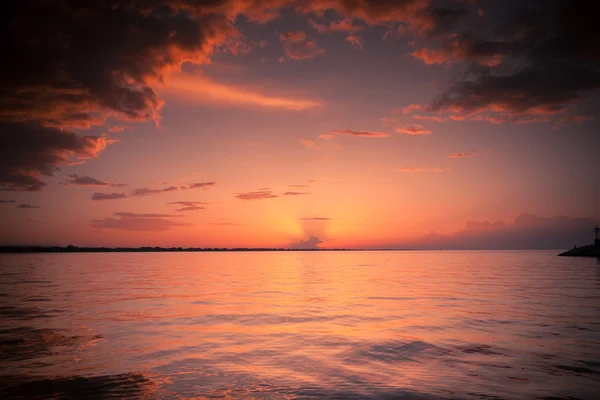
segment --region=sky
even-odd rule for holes
[[[599,133],[600,37],[591,3],[578,1],[386,0],[193,0],[77,2],[54,0],[3,4],[1,51],[5,56],[0,105],[0,245],[148,246],[342,248],[567,248],[592,242],[594,225],[600,225],[600,137]]]

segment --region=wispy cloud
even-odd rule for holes
[[[429,172],[433,172],[437,173],[449,171],[451,169],[449,168],[429,168],[409,167],[403,167],[401,168],[396,168],[397,171],[402,172],[410,173]]]
[[[247,192],[243,193],[239,193],[234,196],[235,198],[243,200],[258,200],[274,198],[280,197],[279,196],[275,194],[270,190],[258,190],[260,191]]]
[[[293,185],[287,185],[288,187],[301,188],[306,188],[310,186],[307,185],[295,184]]]
[[[236,227],[247,226],[244,224],[228,222],[220,222],[218,223],[208,223],[208,225],[215,226],[227,226]]]
[[[410,125],[406,125],[402,127],[396,128],[396,132],[405,134],[410,135],[429,135],[432,133],[431,130],[425,129],[422,125],[416,124],[412,124]]]
[[[216,182],[201,182],[199,183],[194,183],[188,186],[187,189],[197,189],[195,188],[209,189],[216,185]]]
[[[461,152],[452,154],[446,157],[451,159],[456,158],[463,158],[468,157],[475,156],[479,155],[477,151],[474,151],[470,152]]]
[[[326,34],[336,32],[341,32],[354,33],[365,28],[360,25],[355,25],[351,19],[344,20],[338,21],[333,21],[326,24],[318,22],[312,19],[308,19],[310,24],[318,33],[322,34]]]
[[[342,130],[331,131],[330,134],[349,136],[369,138],[385,138],[390,136],[389,134],[381,132],[371,131],[362,131]]]
[[[335,218],[325,217],[300,217],[302,218],[297,218],[297,220],[306,221],[329,221],[334,219]]]
[[[116,212],[112,215],[118,218],[107,218],[100,220],[92,220],[92,227],[100,229],[111,229],[133,231],[146,231],[153,232],[170,230],[171,228],[176,227],[190,226],[190,224],[171,221],[169,218],[181,216],[166,214],[143,214],[127,212]]]
[[[116,183],[105,181],[100,180],[89,176],[80,176],[73,174],[74,175],[69,175],[67,179],[60,183],[67,186],[69,185],[90,186],[100,186],[117,187],[121,187],[126,186],[126,184]]]
[[[27,204],[20,204],[19,203],[18,208],[23,209],[37,209],[41,207],[39,206],[38,206]]]
[[[193,201],[178,201],[176,202],[170,202],[165,204],[172,205],[177,205],[189,207],[201,205],[206,205],[211,204],[207,202]]]
[[[291,32],[284,34],[280,34],[280,40],[283,44],[284,48],[284,56],[280,57],[278,61],[282,62],[290,60],[295,60],[310,59],[315,57],[318,55],[326,53],[325,49],[318,46],[314,40],[309,39],[303,31],[299,30],[300,31]]]
[[[186,206],[175,210],[178,212],[194,211],[205,210],[206,208],[202,206]]]
[[[160,189],[156,189],[142,188],[134,189],[131,195],[134,196],[145,196],[159,194],[169,192],[173,192],[178,190],[178,187],[174,186],[170,186],[165,188]]]
[[[0,199],[0,204],[11,203],[15,203],[15,200],[6,200]]]
[[[296,192],[288,191],[290,192],[285,192],[281,194],[284,196],[297,196],[304,195],[308,195],[311,193],[305,192]]]
[[[122,199],[128,197],[125,193],[108,193],[94,192],[91,198],[93,200],[113,200]]]
[[[182,74],[171,74],[166,87],[166,93],[178,97],[182,97],[187,100],[207,100],[238,105],[251,105],[265,107],[286,109],[298,111],[321,106],[321,102],[314,100],[300,99],[289,97],[273,96],[234,86],[217,83],[210,80],[204,77]]]
[[[362,50],[363,46],[362,40],[360,37],[353,35],[349,35],[351,36],[346,37],[346,41],[348,41],[352,46],[358,50]]]
[[[320,150],[320,148],[317,144],[317,143],[311,140],[310,140],[300,139],[302,140],[298,140],[298,142],[308,149]]]

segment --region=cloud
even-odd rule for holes
[[[103,126],[109,117],[123,122],[157,120],[163,103],[154,90],[169,71],[177,69],[186,61],[206,63],[216,47],[240,35],[225,14],[205,12],[203,2],[182,1],[150,2],[116,0],[112,2],[70,2],[54,1],[14,4],[3,11],[4,22],[5,36],[12,39],[1,41],[0,50],[7,61],[3,71],[6,78],[0,96],[0,187],[6,190],[40,190],[45,186],[38,176],[50,176],[62,164],[74,158],[81,160],[94,157],[113,140],[102,137],[77,135],[72,130]]]
[[[176,212],[195,211],[204,210],[207,208],[202,206],[205,205],[210,204],[210,203],[195,201],[180,201],[176,202],[171,202],[166,204],[172,205],[176,205],[183,206],[175,211],[178,211]]]
[[[296,184],[294,185],[287,185],[288,187],[301,188],[306,188],[310,186],[306,185]]]
[[[18,208],[23,209],[37,209],[41,207],[37,206],[28,204],[20,204],[19,203]]]
[[[331,134],[320,134],[319,137],[319,139],[326,140],[331,140],[333,139],[333,135]]]
[[[495,123],[559,123],[567,112],[600,88],[600,56],[597,47],[600,36],[596,27],[597,23],[593,3],[550,0],[546,2],[509,2],[495,13],[490,9],[485,15],[487,25],[473,24],[463,26],[461,32],[443,39],[435,51],[426,53],[443,63],[446,56],[449,62],[464,61],[466,70],[429,104],[424,107],[427,111],[451,115],[456,120],[480,120]],[[563,123],[579,121],[566,119]]]
[[[420,120],[428,120],[438,122],[443,122],[445,119],[441,117],[437,116],[418,115],[415,115],[411,116],[415,119]]]
[[[396,171],[409,173],[428,172],[434,172],[436,173],[449,171],[451,169],[449,168],[428,168],[408,167],[403,167],[399,168],[396,168]]]
[[[350,136],[370,138],[385,138],[390,136],[389,134],[380,132],[364,131],[341,130],[336,130],[338,131],[332,131],[330,134]]]
[[[165,214],[142,214],[126,212],[116,212],[112,215],[118,218],[105,218],[101,220],[92,220],[92,227],[99,229],[112,229],[132,231],[143,231],[156,232],[169,230],[174,227],[179,227],[190,226],[190,224],[185,223],[173,222],[167,218],[178,217],[180,216]]]
[[[216,182],[201,182],[199,183],[194,183],[189,186],[188,189],[197,189],[195,188],[209,189],[216,185]]]
[[[0,199],[0,204],[11,203],[15,203],[15,200],[6,200]]]
[[[451,159],[454,158],[463,158],[468,157],[475,156],[479,155],[477,151],[474,151],[470,152],[461,152],[452,154],[446,157]]]
[[[462,229],[449,235],[442,235],[434,232],[414,240],[407,241],[407,245],[423,248],[468,249],[554,249],[558,250],[571,248],[575,245],[584,245],[593,242],[592,227],[600,225],[600,221],[589,218],[574,218],[566,216],[559,216],[545,217],[523,212],[519,214],[511,221],[467,221]]]
[[[91,200],[113,200],[122,199],[128,197],[125,193],[108,193],[94,192],[92,196]]]
[[[303,8],[307,11],[322,13],[328,10],[333,10],[348,19],[358,19],[372,25],[381,25],[396,26],[398,32],[403,33],[412,32],[419,35],[432,35],[451,30],[457,22],[467,16],[467,11],[463,5],[458,2],[448,2],[446,7],[433,6],[431,0],[368,1],[321,0],[307,3]]]
[[[306,240],[301,240],[300,242],[290,245],[290,249],[319,249],[318,245],[325,242],[316,237],[317,236],[311,236]]]
[[[333,220],[333,218],[325,217],[304,217],[300,218],[297,218],[297,220],[306,221],[329,221]]]
[[[211,204],[207,202],[191,201],[178,201],[176,202],[170,202],[166,204],[171,205],[178,205],[190,207],[200,205],[206,205]]]
[[[422,125],[416,124],[412,124],[410,125],[406,125],[403,127],[395,128],[396,132],[405,134],[410,135],[429,135],[432,133],[431,130],[425,129]]]
[[[257,200],[275,198],[279,197],[279,196],[275,194],[270,190],[259,190],[259,191],[240,193],[236,194],[234,197],[238,199],[245,200]]]
[[[321,103],[315,100],[301,99],[290,97],[273,96],[229,85],[226,85],[214,82],[204,77],[180,73],[178,74],[173,74],[169,77],[168,84],[164,90],[166,95],[170,95],[187,100],[204,100],[209,99],[213,101],[241,105],[252,105],[264,107],[275,108],[297,111],[313,108],[321,106]]]
[[[187,207],[183,207],[176,210],[177,212],[194,211],[204,210],[207,208],[200,206],[185,206]]]
[[[297,196],[304,195],[308,195],[311,193],[305,192],[293,192],[289,191],[291,192],[285,192],[281,194],[284,196]]]
[[[320,149],[320,147],[315,142],[311,140],[306,140],[302,139],[297,141],[302,144],[305,147],[309,149],[321,150]]]
[[[560,129],[564,125],[569,123],[576,124],[580,124],[587,121],[594,120],[595,118],[594,116],[589,114],[580,113],[578,114],[566,115],[562,117],[553,125],[553,129]]]
[[[32,124],[0,123],[0,190],[19,191],[40,191],[46,184],[40,180],[40,175],[51,176],[59,169],[59,164],[67,164],[94,158],[105,149],[107,145],[115,143],[116,140],[103,136],[83,136],[56,128]]]
[[[89,176],[79,176],[74,174],[67,177],[70,178],[62,182],[62,184],[67,186],[69,185],[92,186],[100,186],[121,187],[126,186],[126,184],[122,184],[103,181],[97,179]]]
[[[347,41],[355,48],[359,50],[362,50],[363,46],[362,40],[360,37],[353,35],[349,35],[351,36],[346,37],[346,41]]]
[[[284,48],[284,56],[280,57],[278,61],[282,62],[290,60],[296,60],[311,59],[326,52],[324,48],[319,47],[314,40],[310,40],[303,31],[299,30],[300,31],[290,32],[286,34],[280,34],[280,40],[283,44]]]
[[[170,186],[162,189],[160,189],[138,188],[133,190],[131,195],[134,196],[143,196],[152,195],[177,191],[179,188],[175,186]]]
[[[335,32],[341,32],[354,33],[364,29],[363,26],[353,24],[352,20],[332,21],[328,23],[320,23],[312,19],[308,19],[310,24],[318,33],[323,34],[327,34]]]
[[[142,213],[120,212],[114,212],[113,215],[124,218],[159,218],[178,217],[182,217],[179,215],[162,214]]]

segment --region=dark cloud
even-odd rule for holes
[[[0,51],[3,55],[3,83],[0,95],[0,188],[12,190],[40,190],[44,185],[38,175],[52,175],[59,164],[67,162],[68,153],[83,158],[94,156],[108,143],[105,138],[75,135],[71,130],[103,125],[108,118],[126,121],[158,120],[162,103],[152,86],[161,81],[168,70],[179,67],[185,61],[205,62],[215,47],[239,35],[225,14],[202,13],[203,7],[212,2],[174,1],[152,1],[70,2],[56,1],[15,2],[4,8],[0,18],[3,39],[0,44]]]
[[[112,214],[118,218],[107,218],[100,220],[92,220],[92,227],[100,229],[112,229],[134,231],[143,231],[156,232],[169,230],[174,227],[181,227],[190,226],[190,224],[171,221],[169,218],[178,216],[166,214],[141,214],[126,212],[116,212]]]
[[[597,27],[597,14],[594,2],[558,0],[510,2],[492,8],[485,13],[486,25],[476,24],[462,27],[463,32],[448,38],[436,49],[425,51],[422,59],[429,57],[431,62],[441,63],[463,61],[472,62],[465,73],[449,85],[425,110],[440,113],[447,113],[454,119],[471,119],[488,121],[493,123],[572,122],[582,122],[588,118],[577,118],[571,112],[577,102],[600,88],[600,31]]]
[[[275,198],[279,197],[279,196],[275,194],[270,190],[259,190],[259,191],[240,193],[236,194],[234,197],[238,199],[245,200],[255,200]]]
[[[113,215],[124,218],[162,218],[177,217],[181,217],[180,215],[162,214],[137,213],[125,212],[114,212]]]
[[[37,209],[41,207],[37,206],[28,204],[20,204],[19,203],[18,208],[23,209]]]
[[[390,136],[389,134],[380,132],[366,131],[339,130],[336,131],[333,131],[329,134],[331,134],[360,137],[373,138],[385,138]]]
[[[122,199],[128,197],[125,193],[108,193],[94,192],[92,196],[91,200],[113,200]]]
[[[134,189],[131,194],[133,196],[145,196],[158,194],[171,192],[179,190],[179,188],[175,186],[171,186],[164,188],[160,189],[156,189],[142,188]]]
[[[216,182],[203,182],[199,183],[194,183],[192,184],[187,188],[191,189],[200,188],[204,189],[208,189],[216,185]]]
[[[171,205],[177,205],[189,207],[201,205],[206,205],[211,204],[206,202],[192,201],[179,201],[177,202],[170,202],[166,204]]]
[[[318,25],[318,30],[356,32],[358,20],[371,24],[398,25],[400,31],[420,34],[446,31],[464,14],[458,2],[448,1],[453,6],[433,7],[429,0],[397,0],[369,1],[321,0],[314,1],[280,0],[249,1],[241,0],[117,0],[106,2],[49,0],[26,2],[12,2],[0,15],[0,28],[5,39],[0,44],[0,51],[6,61],[3,65],[3,84],[0,92],[0,189],[38,191],[45,186],[39,176],[51,176],[61,164],[81,161],[95,156],[113,140],[103,137],[78,135],[72,130],[103,126],[112,118],[108,131],[116,132],[124,130],[128,122],[158,120],[163,103],[153,87],[163,82],[168,71],[179,69],[184,62],[206,63],[215,50],[243,53],[250,48],[232,22],[241,14],[253,21],[265,22],[280,16],[283,8],[315,18],[328,10],[333,11],[341,20]],[[300,31],[280,35],[285,53],[284,59],[300,59],[311,58],[326,51]]]
[[[0,204],[11,203],[15,203],[15,200],[6,200],[0,199]]]
[[[176,210],[177,212],[194,211],[204,210],[207,208],[200,206],[185,206],[187,207],[183,207]]]
[[[290,245],[291,250],[292,249],[319,249],[318,245],[325,242],[316,237],[317,236],[311,236],[306,240],[301,240],[300,242]]]
[[[122,184],[110,182],[102,181],[92,177],[88,176],[79,176],[74,174],[67,177],[69,178],[62,182],[62,184],[67,185],[93,186],[102,186],[117,187],[121,187],[126,186],[126,184]]]
[[[96,157],[107,145],[115,142],[115,140],[102,136],[84,136],[54,128],[31,123],[0,123],[0,190],[23,191],[39,191],[46,185],[39,179],[39,175],[52,176],[59,170],[58,165],[79,162],[83,160]]]
[[[284,196],[297,196],[304,195],[308,195],[311,193],[305,192],[285,192],[281,194]]]
[[[462,230],[449,235],[444,235],[432,233],[413,241],[408,241],[399,247],[439,248],[452,249],[566,249],[579,245],[590,244],[593,240],[593,227],[600,225],[600,221],[590,218],[575,218],[563,216],[544,217],[528,213],[521,213],[510,222],[502,221],[468,221]]]

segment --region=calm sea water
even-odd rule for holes
[[[0,398],[238,398],[285,399],[306,398],[449,399],[600,399],[600,260],[555,257],[556,252],[324,252],[47,254],[0,255]]]

